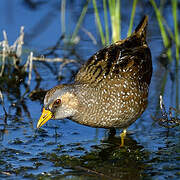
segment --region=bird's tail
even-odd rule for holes
[[[139,24],[136,28],[133,34],[131,35],[134,35],[139,38],[142,39],[140,40],[146,42],[146,33],[148,22],[148,17],[146,14],[142,19]]]

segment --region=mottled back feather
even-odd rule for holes
[[[129,77],[133,78],[132,77],[133,73],[136,72],[136,77],[141,77],[141,81],[145,81],[149,86],[152,72],[148,70],[152,67],[151,60],[151,54],[146,42],[146,31],[148,18],[149,17],[145,16],[134,31],[131,36],[124,40],[117,41],[117,42],[100,50],[93,55],[81,68],[76,76],[75,81],[79,83],[90,84],[96,86],[104,81],[108,82],[107,79],[118,78],[128,78],[127,73],[129,70]]]

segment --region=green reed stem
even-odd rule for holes
[[[164,0],[160,0],[160,4],[159,8],[160,12],[162,12],[165,4],[166,2]]]
[[[114,27],[117,29],[116,33],[116,37],[115,41],[116,41],[120,40],[121,30],[120,21],[121,17],[120,14],[121,16],[120,7],[120,0],[116,0],[116,4],[115,15],[115,23],[117,27]]]
[[[177,110],[179,107],[178,108],[179,104],[179,76],[178,72],[179,58],[179,39],[178,24],[178,10],[177,5],[178,1],[176,0],[171,0],[172,6],[172,10],[174,25],[175,40],[176,46],[176,106]]]
[[[162,22],[163,22],[163,18],[159,9],[158,9],[156,4],[154,0],[150,0],[151,3],[155,11],[156,15],[159,25],[161,33],[161,34],[163,41],[165,47],[168,48],[167,52],[168,58],[171,62],[172,60],[172,56],[171,49],[169,47],[169,43],[170,45],[168,37],[165,30],[164,26]]]
[[[179,70],[177,66],[176,71],[176,108],[179,109],[179,74],[178,70]]]
[[[106,40],[106,44],[109,44],[110,43],[109,38],[109,26],[108,21],[107,8],[106,0],[103,0],[103,5],[104,13],[105,27]]]
[[[175,36],[176,50],[176,60],[178,65],[179,57],[179,39],[178,24],[178,11],[177,13],[178,9],[177,11],[177,5],[178,1],[176,0],[171,0],[172,4],[172,9],[174,24],[174,28]]]
[[[121,29],[120,22],[121,17],[120,16],[121,12],[120,11],[120,0],[109,0],[109,4],[110,14],[111,19],[112,35],[112,41],[114,42],[120,40]]]
[[[80,26],[81,25],[84,18],[86,14],[88,7],[88,3],[89,5],[90,0],[87,0],[86,4],[84,6],[78,21],[76,25],[75,29],[72,35],[71,40],[73,42],[75,38],[76,37],[79,30]]]
[[[164,19],[163,18],[164,24],[164,25],[166,28],[168,35],[170,38],[171,39],[175,41],[173,32],[172,32],[170,27],[168,25],[167,21]]]
[[[97,24],[99,31],[101,39],[102,44],[105,45],[105,39],[102,26],[101,23],[99,14],[96,2],[96,0],[91,1],[93,2],[93,5],[96,18]]]
[[[134,0],[133,3],[133,5],[131,15],[129,27],[128,31],[127,36],[130,36],[131,35],[133,26],[134,18],[136,7],[138,0]]]
[[[61,28],[62,34],[66,35],[65,34],[66,29],[65,18],[65,12],[66,0],[62,0],[61,3]]]

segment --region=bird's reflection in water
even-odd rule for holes
[[[120,147],[121,138],[117,136],[109,136],[106,140],[102,140],[102,144],[97,149],[97,151],[93,152],[93,151],[89,153],[97,153],[97,159],[94,160],[94,163],[92,163],[92,160],[87,160],[87,164],[91,164],[89,168],[93,168],[92,169],[102,173],[102,174],[110,176],[113,180],[113,178],[134,179],[139,179],[142,175],[143,174],[145,169],[145,165],[143,162],[148,158],[146,153],[143,147],[136,142],[133,138],[128,135],[125,140],[125,144],[124,147]]]
[[[147,167],[146,163],[148,158],[148,152],[145,151],[144,147],[138,144],[131,136],[127,135],[125,141],[124,147],[120,147],[121,140],[120,136],[111,136],[107,137],[101,141],[101,143],[96,145],[92,145],[90,151],[84,151],[83,155],[78,156],[62,155],[58,156],[56,153],[57,159],[56,161],[53,157],[53,163],[61,167],[65,167],[69,170],[62,177],[69,177],[70,174],[79,177],[79,173],[83,177],[90,180],[93,176],[93,179],[122,179],[139,179],[145,176],[145,172]],[[76,149],[80,149],[83,144],[79,143],[79,147]]]

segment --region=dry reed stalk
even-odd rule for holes
[[[33,63],[33,53],[32,51],[28,57],[29,65],[29,70],[28,79],[28,83],[27,83],[29,87],[32,77],[32,73]]]

